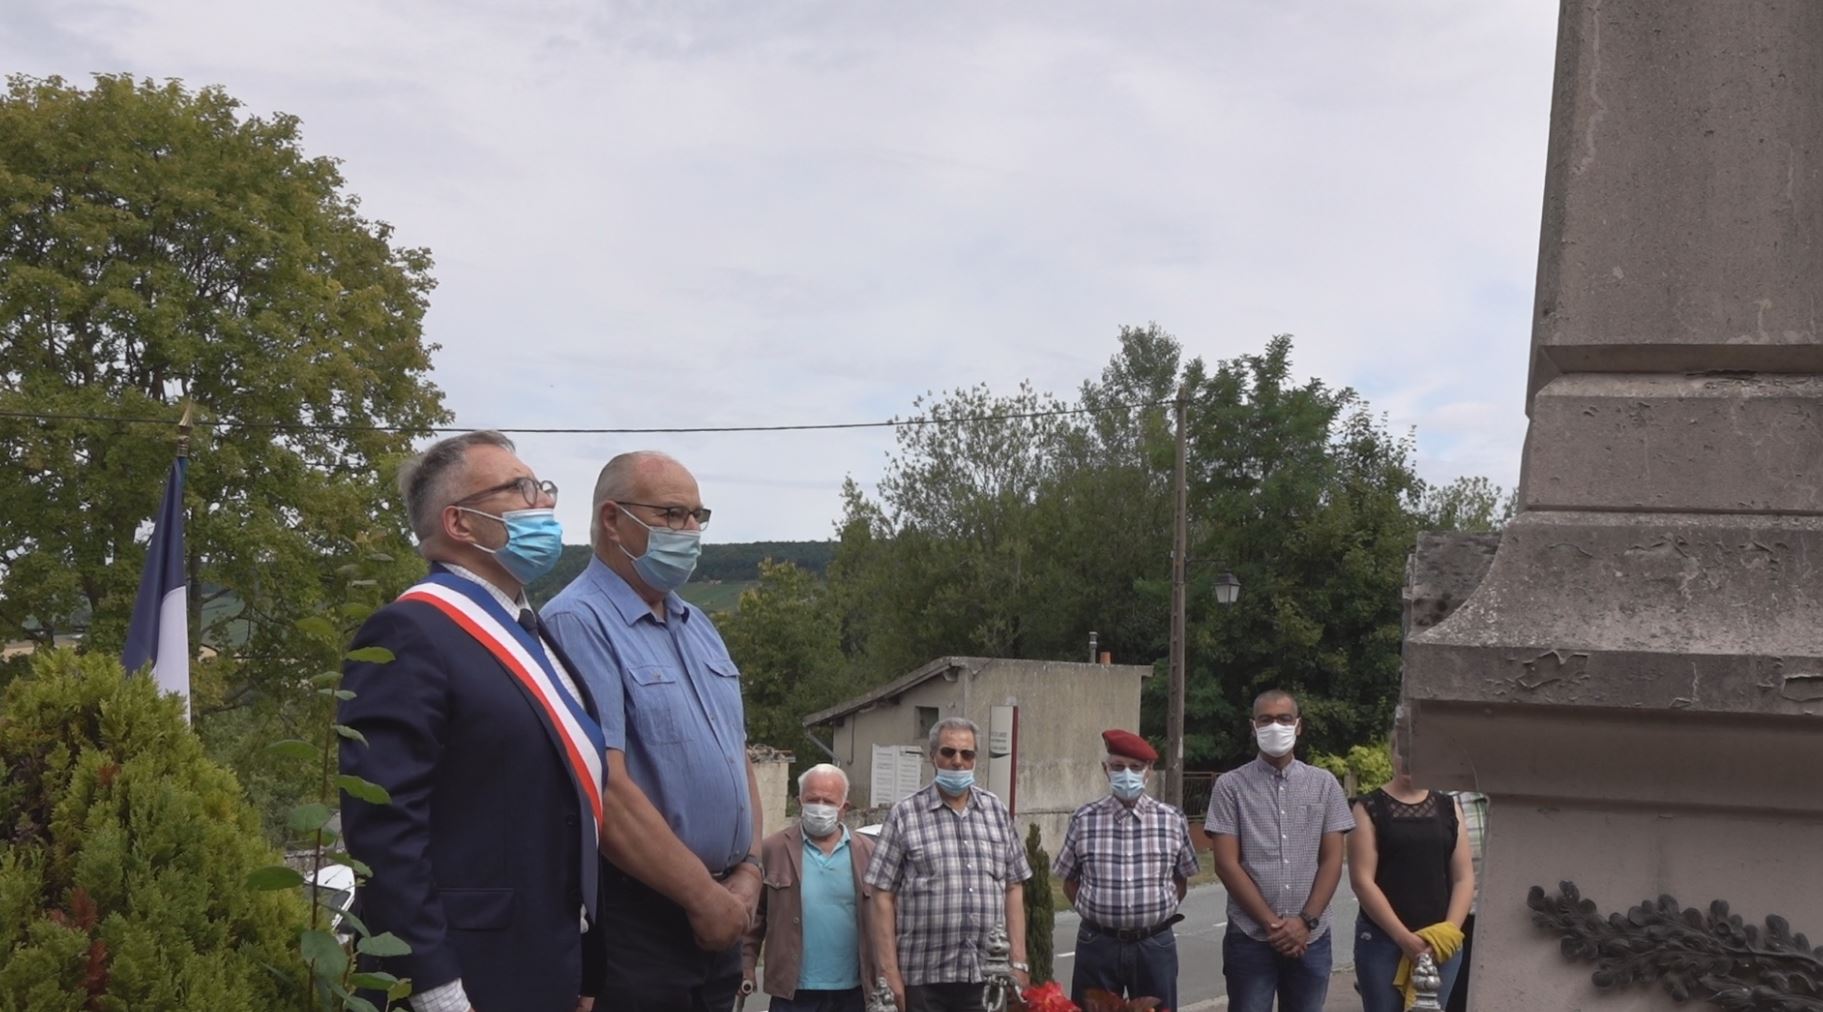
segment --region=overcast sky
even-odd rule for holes
[[[228,3],[197,0],[7,0],[0,22],[0,69],[39,75],[118,71],[223,86],[253,112],[298,114],[309,153],[337,156],[367,215],[393,223],[400,242],[432,249],[439,283],[427,322],[439,383],[461,426],[626,426],[859,421],[907,414],[917,394],[985,382],[1008,393],[1023,379],[1067,398],[1108,360],[1120,324],[1156,321],[1208,361],[1259,350],[1272,333],[1294,333],[1298,372],[1359,389],[1395,428],[1415,427],[1426,479],[1481,473],[1508,487],[1517,477],[1557,5],[1531,0],[1202,0],[1192,3],[616,3],[597,0]],[[567,541],[586,542],[588,490],[602,461],[625,448],[665,448],[693,467],[716,514],[711,541],[829,537],[844,475],[876,480],[893,436],[874,430],[837,434],[522,437],[522,456],[562,487]]]

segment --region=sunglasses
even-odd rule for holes
[[[975,749],[959,749],[947,746],[941,746],[938,751],[941,757],[947,759],[954,759],[959,755],[966,761],[973,762],[977,754]]]

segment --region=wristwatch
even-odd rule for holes
[[[762,878],[764,877],[764,866],[761,860],[756,854],[749,853],[740,860],[739,864],[752,864],[759,872]]]
[[[1304,912],[1300,912],[1299,916],[1308,930],[1312,931],[1316,930],[1320,922],[1320,918]]]

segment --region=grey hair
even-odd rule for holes
[[[638,494],[638,472],[640,465],[649,461],[662,461],[677,464],[676,459],[661,451],[640,450],[619,454],[609,460],[600,471],[593,491],[589,532],[591,548],[597,546],[599,539],[601,506],[608,501],[624,501]]]
[[[439,440],[402,465],[398,474],[398,488],[406,507],[408,522],[420,545],[440,533],[439,516],[448,503],[451,480],[461,475],[469,449],[479,446],[494,446],[516,452],[515,444],[504,434],[491,430],[476,430]]]
[[[1269,701],[1284,700],[1291,703],[1295,715],[1301,716],[1301,710],[1295,696],[1286,690],[1274,688],[1260,693],[1254,700],[1252,706],[1252,712],[1256,714],[1261,704]]]
[[[932,727],[929,733],[927,755],[934,758],[937,754],[941,735],[945,731],[966,730],[973,736],[977,750],[979,749],[980,739],[979,727],[973,722],[959,715],[938,720]]]
[[[819,763],[803,771],[798,778],[798,792],[801,797],[807,787],[807,783],[812,775],[827,775],[832,774],[840,779],[844,798],[846,798],[850,784],[846,773],[838,766],[828,763]]]

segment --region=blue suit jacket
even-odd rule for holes
[[[472,1005],[486,1012],[572,1012],[578,993],[596,994],[600,969],[599,946],[580,931],[582,854],[601,860],[582,818],[576,789],[530,697],[487,650],[431,605],[408,601],[382,607],[361,628],[354,645],[387,647],[395,656],[389,664],[348,663],[342,686],[356,694],[339,705],[339,720],[362,732],[368,742],[341,741],[340,769],[387,788],[391,805],[373,805],[342,795],[343,830],[349,853],[370,866],[374,877],[360,891],[358,913],[373,932],[392,931],[413,946],[411,955],[385,960],[381,968],[412,981],[418,993],[460,977]],[[576,679],[584,707],[596,714],[585,685]]]

